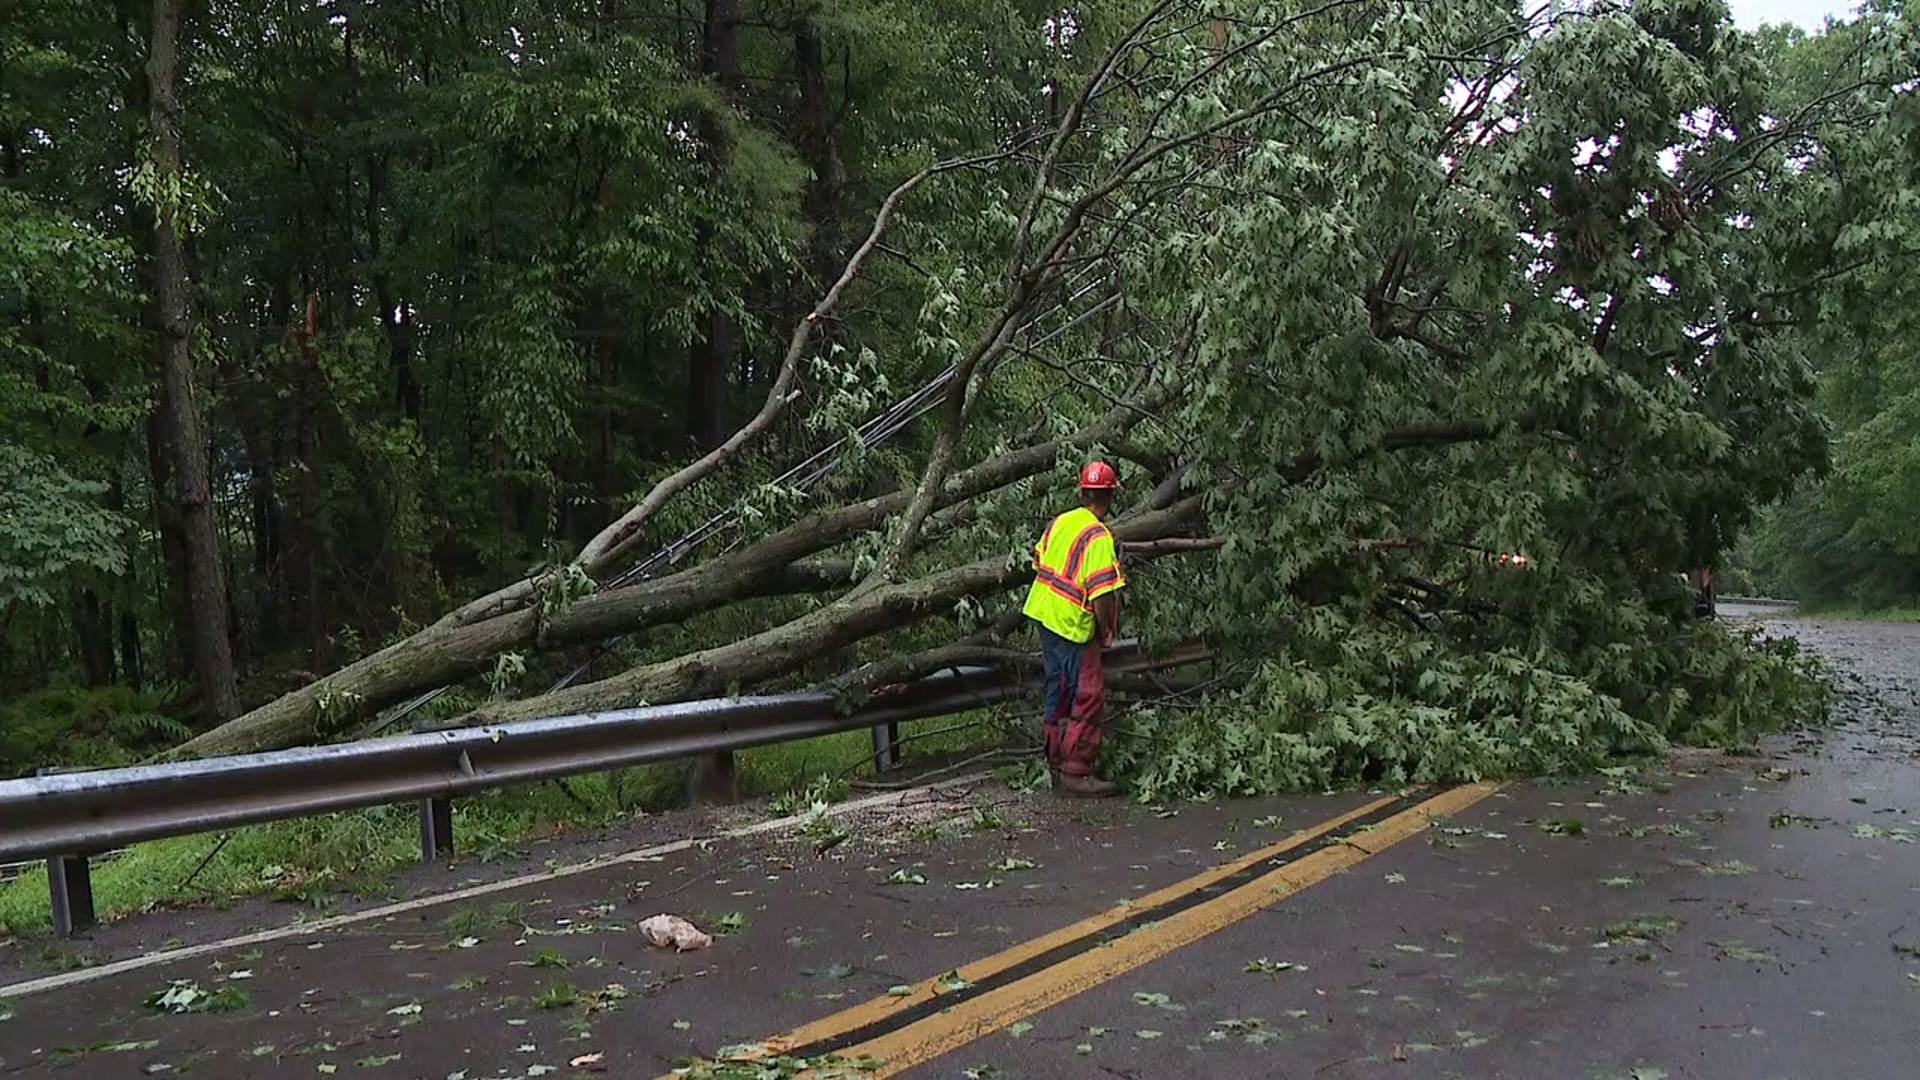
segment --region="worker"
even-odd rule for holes
[[[1105,714],[1105,683],[1101,656],[1117,634],[1124,577],[1114,537],[1103,521],[1110,515],[1118,486],[1116,469],[1104,461],[1093,461],[1080,470],[1081,507],[1060,514],[1050,523],[1034,550],[1035,577],[1022,611],[1039,624],[1045,680],[1045,723],[1047,763],[1055,792],[1074,797],[1104,797],[1118,794],[1119,788],[1094,773]]]

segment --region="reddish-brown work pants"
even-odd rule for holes
[[[1074,643],[1042,626],[1040,631],[1045,679],[1045,725],[1048,768],[1073,776],[1093,776],[1105,717],[1105,689],[1102,650],[1098,642]]]

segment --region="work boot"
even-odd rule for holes
[[[1066,774],[1061,777],[1060,785],[1056,790],[1064,796],[1079,798],[1103,798],[1117,796],[1121,791],[1117,784],[1090,775],[1082,776]]]

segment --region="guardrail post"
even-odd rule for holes
[[[87,856],[63,856],[52,857],[47,860],[53,928],[57,936],[67,938],[96,924],[96,916],[90,878],[90,868]]]
[[[440,857],[453,855],[456,851],[453,829],[451,797],[443,795],[423,797],[419,802],[419,813],[421,860],[423,865],[433,865]],[[432,723],[423,719],[416,719],[409,727],[416,734],[432,729]]]
[[[59,855],[47,858],[51,915],[56,936],[66,938],[95,925],[97,921],[90,878],[90,867],[87,855]],[[42,767],[35,772],[40,777],[85,770],[58,767]]]
[[[420,800],[419,807],[422,863],[429,866],[443,856],[451,856],[455,851],[450,798],[443,796],[430,796]]]
[[[900,738],[898,722],[888,722],[876,725],[871,730],[874,755],[873,759],[875,772],[889,772],[899,765],[897,751]]]

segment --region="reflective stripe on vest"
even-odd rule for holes
[[[1088,548],[1094,539],[1107,533],[1105,526],[1097,522],[1085,528],[1075,539],[1071,547],[1068,562],[1063,575],[1069,582],[1079,579],[1081,566]]]
[[[1088,549],[1095,539],[1107,534],[1107,528],[1096,521],[1082,530],[1074,539],[1070,547],[1064,572],[1057,571],[1036,559],[1036,579],[1083,610],[1090,610],[1090,605],[1086,598],[1089,590],[1118,579],[1120,573],[1117,566],[1102,570],[1088,580],[1086,588],[1075,584]],[[1040,545],[1040,557],[1044,560],[1047,543],[1053,533],[1051,524]]]

